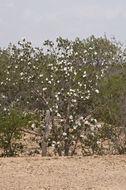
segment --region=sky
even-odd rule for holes
[[[100,37],[105,35],[109,38],[115,37],[119,41],[126,45],[126,0],[0,0],[0,47],[3,48],[7,47],[10,42],[15,44],[23,38],[25,37],[27,41],[31,41],[33,45],[42,47],[44,40],[54,40],[60,36],[64,38],[68,38],[69,40],[73,40],[77,37],[84,39],[93,35]]]

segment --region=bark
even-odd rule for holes
[[[70,109],[70,105],[68,102],[67,111],[67,116],[66,120],[65,131],[67,134],[68,136],[69,134],[69,123]],[[64,154],[65,156],[69,156],[69,148],[70,146],[67,138],[65,141],[65,149]]]
[[[64,152],[65,156],[69,156],[69,145],[68,140],[65,140],[65,154]]]
[[[42,148],[42,156],[47,156],[47,142],[46,141],[48,134],[50,126],[50,110],[46,110],[45,123],[45,129],[42,135],[42,144],[41,142]]]

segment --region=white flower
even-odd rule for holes
[[[43,77],[43,74],[38,75],[41,77]]]
[[[97,121],[98,120],[94,119],[95,123],[97,123]]]
[[[86,77],[86,74],[83,74],[83,77]]]
[[[97,128],[101,128],[103,126],[101,124],[97,124],[96,126]]]
[[[22,77],[24,73],[22,72],[20,74]]]
[[[53,64],[48,64],[48,66],[53,66]]]
[[[71,114],[69,117],[70,120],[73,120],[73,116]]]
[[[71,142],[75,145],[76,142],[74,141]]]
[[[63,136],[67,136],[67,133],[63,132]]]
[[[55,108],[58,109],[58,105],[56,105]]]
[[[67,67],[64,67],[64,71],[67,71]]]
[[[74,73],[75,77],[77,74],[77,72],[75,70]]]
[[[57,117],[61,117],[62,116],[58,113],[57,112]]]
[[[76,124],[79,126],[81,126],[81,123],[79,122]]]
[[[55,98],[58,100],[56,101],[59,101],[59,97]]]
[[[90,125],[90,124],[86,119],[85,124],[86,125]]]
[[[85,136],[81,135],[79,136],[82,138]]]
[[[91,122],[93,122],[97,123],[97,120],[93,118],[91,118]]]
[[[78,84],[81,88],[82,84],[79,82],[78,83]]]
[[[77,93],[74,93],[74,96],[78,96]]]
[[[48,81],[49,84],[51,84],[51,81]]]
[[[31,126],[32,130],[33,129],[35,128],[35,124],[33,123]]]
[[[77,99],[75,99],[70,100],[74,103],[78,102],[75,100]]]
[[[7,97],[4,95],[2,95],[2,98],[5,99]]]
[[[97,93],[99,93],[99,90],[97,89],[94,91]]]
[[[81,115],[80,120],[83,120],[83,116],[82,117]]]
[[[99,77],[100,76],[96,75],[96,79],[99,79]]]
[[[28,65],[31,65],[31,62],[28,62]]]
[[[47,90],[47,88],[43,88],[43,91]]]
[[[75,126],[74,124],[73,129],[76,130],[77,128],[76,124]]]
[[[8,111],[7,110],[4,106],[4,111]]]
[[[71,66],[69,70],[71,73],[73,71],[73,67]]]
[[[86,71],[84,71],[83,76],[84,77],[86,77],[87,76]]]
[[[99,141],[97,141],[97,144],[101,144],[101,142]]]
[[[89,96],[84,97],[87,99],[88,99],[91,97]]]
[[[74,92],[75,90],[74,89],[70,89],[70,92]]]

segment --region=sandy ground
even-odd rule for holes
[[[31,157],[5,158],[0,158],[0,190],[126,190],[126,155],[116,156],[104,156],[82,157],[55,157],[51,158]]]

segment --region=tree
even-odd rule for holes
[[[113,64],[122,63],[122,57],[120,57],[121,49],[116,43],[110,41],[106,38],[96,38],[92,35],[90,38],[81,41],[78,37],[75,41],[71,41],[58,37],[55,44],[51,41],[45,41],[44,46],[44,50],[40,48],[33,48],[30,42],[26,42],[24,38],[23,42],[18,42],[18,48],[14,45],[10,45],[6,51],[8,56],[2,76],[0,91],[1,91],[1,104],[4,109],[10,109],[10,107],[17,108],[27,111],[31,111],[40,115],[41,120],[39,126],[42,141],[41,146],[45,145],[44,151],[46,156],[46,148],[49,144],[53,146],[56,153],[60,155],[74,155],[78,142],[80,142],[86,126],[83,121],[86,121],[86,117],[97,109],[93,107],[94,103],[94,98],[97,94],[99,100],[99,81],[108,76],[109,71]],[[49,117],[50,122],[47,121],[47,112]],[[6,99],[6,105],[4,103]]]
[[[20,152],[24,151],[23,150],[23,146],[19,139],[21,139],[23,134],[22,131],[23,127],[25,127],[28,123],[29,119],[31,118],[29,114],[24,114],[21,112],[16,110],[12,110],[10,111],[4,111],[4,112],[0,114],[0,147],[3,151],[3,156],[14,156]]]

